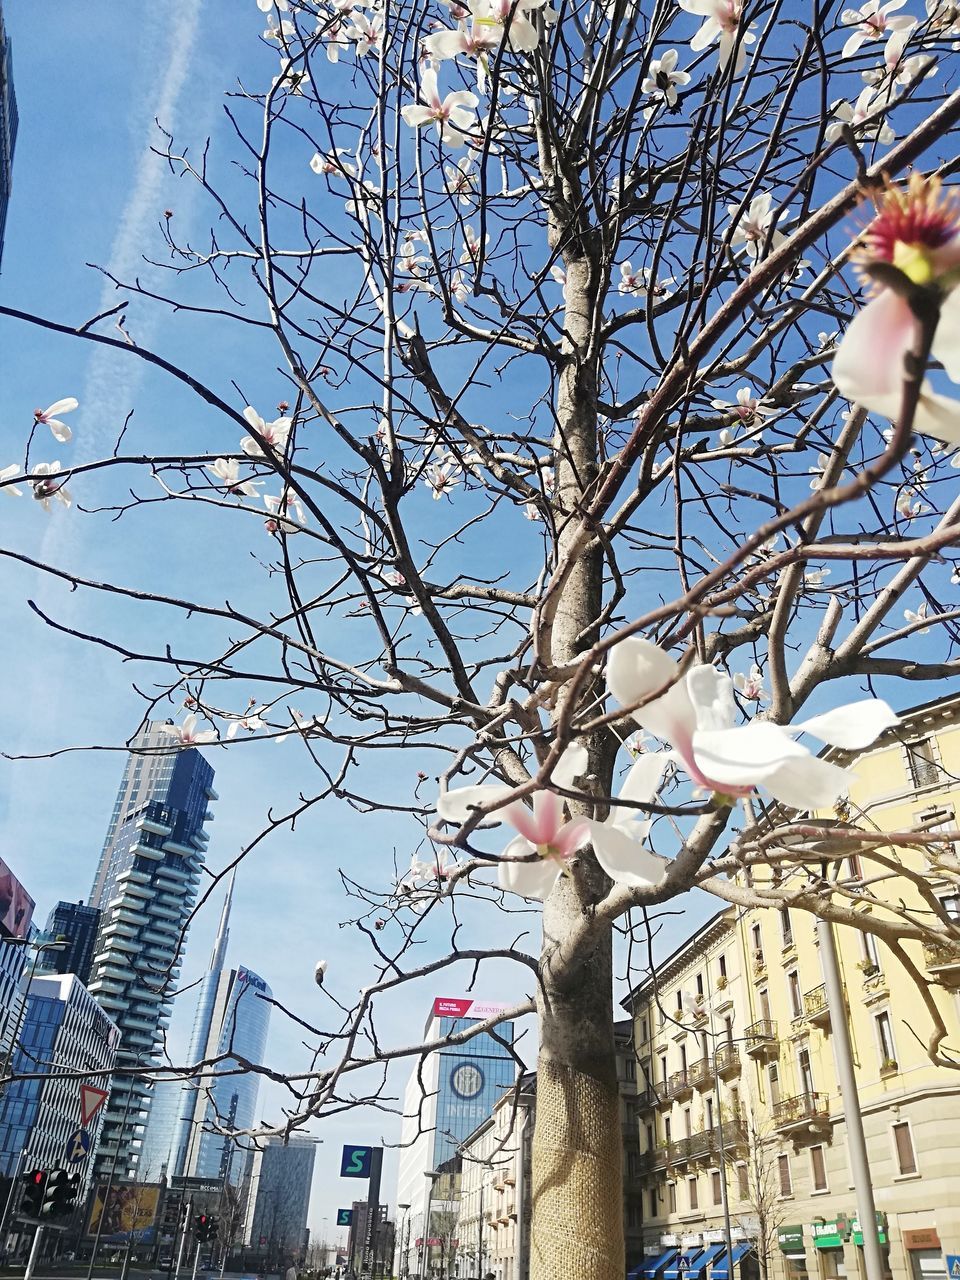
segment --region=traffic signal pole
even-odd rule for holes
[[[201,1241],[197,1239],[192,1274],[192,1280],[196,1280],[198,1269],[201,1245]]]
[[[193,1203],[191,1199],[186,1202],[186,1212],[184,1216],[179,1243],[179,1249],[177,1253],[176,1269],[173,1280],[179,1280],[180,1271],[182,1266],[189,1230],[190,1215]]]
[[[36,1228],[29,1257],[24,1275],[24,1280],[31,1280],[39,1253],[43,1232],[43,1226],[38,1224]]]

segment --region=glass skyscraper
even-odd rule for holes
[[[285,1142],[279,1138],[268,1138],[266,1143],[249,1153],[247,1209],[243,1237],[245,1243],[259,1252],[274,1267],[287,1258],[303,1258],[306,1247],[306,1227],[310,1200],[317,1139],[303,1135],[293,1135]]]
[[[1,6],[0,8],[0,259],[2,255],[6,217],[12,186],[12,164],[18,125],[17,103],[13,85],[10,43],[6,36]]]
[[[254,1073],[239,1073],[236,1053],[249,1062],[261,1063],[265,1051],[270,1015],[270,988],[263,979],[249,969],[225,967],[233,886],[231,882],[207,973],[200,986],[188,1057],[190,1064],[226,1055],[214,1071],[204,1072],[183,1085],[164,1085],[164,1094],[156,1099],[144,1142],[142,1168],[148,1176],[157,1177],[165,1164],[168,1176],[202,1177],[240,1183],[243,1171],[243,1152],[228,1132],[250,1128],[255,1120],[260,1077]]]
[[[88,987],[103,1009],[118,1023],[122,1036],[118,1065],[155,1065],[169,1018],[173,988],[179,973],[184,939],[204,859],[208,837],[203,824],[212,817],[207,805],[216,798],[213,769],[195,748],[178,749],[159,723],[148,724],[133,740],[90,897],[90,905],[102,911]],[[131,1176],[137,1165],[143,1131],[150,1111],[151,1093],[144,1082],[123,1077],[115,1078],[94,1163],[97,1176],[108,1173],[117,1154],[117,1177]]]
[[[82,902],[75,903],[60,901],[48,916],[44,932],[49,939],[66,938],[68,945],[63,951],[49,950],[43,954],[40,967],[43,971],[63,974],[74,973],[84,985],[89,981],[94,949],[101,913],[97,908],[85,906]]]

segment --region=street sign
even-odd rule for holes
[[[81,1124],[85,1129],[103,1105],[108,1095],[108,1091],[91,1085],[81,1084],[80,1089],[81,1113]]]
[[[88,1131],[82,1127],[73,1132],[67,1140],[65,1157],[68,1163],[79,1163],[86,1159],[91,1147],[91,1137]]]
[[[960,1255],[946,1255],[947,1270],[947,1274],[950,1280],[960,1280]]]
[[[374,1148],[369,1146],[358,1146],[344,1144],[342,1152],[340,1177],[369,1178]]]
[[[336,1226],[350,1226],[353,1221],[353,1209],[343,1209],[337,1210]]]

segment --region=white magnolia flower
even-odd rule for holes
[[[273,79],[272,86],[280,86],[293,95],[302,95],[304,86],[309,80],[306,68],[295,66],[291,58],[283,58],[280,65],[280,74]]]
[[[904,609],[904,618],[909,623],[919,623],[927,620],[928,616],[929,606],[925,600],[918,607],[916,611],[908,609]],[[930,627],[922,627],[915,633],[921,635],[928,634]]]
[[[463,303],[470,296],[470,290],[466,282],[462,273],[458,269],[451,278],[449,288],[451,294],[457,302]]]
[[[648,835],[653,820],[642,812],[642,807],[655,799],[669,757],[666,752],[642,753],[631,767],[616,799],[630,802],[630,806],[612,804],[606,821],[589,820],[588,825],[592,846],[598,862],[610,878],[616,882],[632,886],[642,886],[657,883],[667,866],[666,860],[652,853],[643,843]]]
[[[670,757],[680,763],[697,786],[728,797],[746,796],[761,784],[780,802],[798,810],[829,808],[849,788],[849,771],[815,755],[794,740],[804,732],[845,750],[856,750],[871,744],[882,731],[900,722],[886,703],[872,698],[843,706],[789,727],[758,719],[739,726],[734,724],[736,710],[731,679],[712,666],[698,663],[682,673],[674,659],[657,645],[644,639],[629,638],[612,647],[607,666],[607,688],[619,702],[630,707],[653,697],[630,715],[643,728],[671,745]]]
[[[292,724],[289,732],[277,735],[274,741],[278,743],[284,742],[294,732],[301,736],[309,736],[316,733],[325,723],[325,719],[320,717],[306,717],[298,709],[290,708],[290,712]]]
[[[361,10],[355,9],[352,14],[352,22],[347,28],[346,33],[348,37],[356,42],[356,54],[362,58],[372,51],[380,51],[384,28],[384,14],[377,10],[371,17]]]
[[[241,481],[239,477],[239,462],[235,459],[217,458],[213,464],[206,464],[207,468],[231,494],[253,497],[257,497],[257,487],[263,483],[249,479]]]
[[[18,464],[12,464],[4,468],[0,469],[0,484],[3,484],[3,491],[11,496],[22,496],[22,490],[16,486],[4,483],[20,473],[21,469]]]
[[[644,109],[644,117],[649,118],[661,102],[672,108],[676,106],[678,98],[677,89],[686,85],[692,80],[688,73],[676,69],[679,56],[677,50],[670,48],[661,57],[650,62],[647,75],[642,82],[641,91],[645,94],[655,96],[656,101]]]
[[[425,49],[431,58],[438,61],[448,60],[462,55],[476,59],[477,89],[483,94],[486,90],[490,53],[499,47],[501,32],[495,23],[474,18],[468,27],[466,23],[461,23],[453,30],[445,29],[428,36],[424,41]]]
[[[249,710],[242,715],[232,719],[227,732],[227,739],[234,739],[241,729],[251,732],[267,727],[261,718],[261,714],[267,709],[264,705],[258,708]]]
[[[830,462],[831,455],[820,452],[816,464],[808,468],[808,472],[812,477],[809,483],[810,489],[814,491],[822,489],[825,483],[825,471]]]
[[[452,487],[463,482],[463,473],[461,468],[455,460],[449,459],[443,462],[430,464],[424,469],[423,480],[429,489],[434,500],[438,500],[442,497],[449,494]]]
[[[883,61],[880,65],[862,72],[863,81],[877,87],[889,78],[899,85],[906,85],[919,76],[926,78],[936,74],[936,60],[931,55],[918,53],[904,58],[905,49],[913,33],[913,28],[892,33],[884,44]]]
[[[776,211],[772,207],[772,193],[765,192],[753,197],[747,211],[739,215],[739,205],[727,205],[732,224],[736,220],[730,242],[732,250],[742,245],[750,257],[757,261],[768,240],[771,252],[777,249],[787,237],[779,228],[791,219],[788,209],[777,215],[777,229],[771,230]]]
[[[292,419],[288,417],[281,417],[271,422],[266,422],[250,405],[243,410],[243,417],[263,439],[270,450],[276,453],[282,453],[285,448],[292,425]],[[266,456],[258,441],[250,436],[245,436],[241,442],[241,449],[249,456],[257,458]]]
[[[423,274],[423,269],[429,265],[427,259],[418,255],[415,243],[412,238],[404,240],[400,247],[396,265],[397,272],[402,276],[414,277],[419,278]]]
[[[810,569],[805,571],[803,577],[804,584],[810,587],[818,588],[822,586],[825,578],[831,574],[830,568],[818,568],[816,569]]]
[[[268,533],[276,533],[281,530],[288,535],[298,534],[307,523],[306,515],[299,499],[293,492],[287,491],[279,496],[263,495],[264,504],[270,514],[263,524]]]
[[[464,90],[451,92],[442,100],[439,95],[436,71],[431,67],[423,71],[419,88],[420,104],[407,104],[401,108],[401,115],[408,125],[417,128],[435,122],[440,140],[452,147],[464,146],[466,141],[464,134],[476,127],[475,111],[480,101],[474,93]]]
[[[894,141],[896,135],[890,125],[880,117],[890,107],[895,90],[895,85],[881,95],[871,86],[867,86],[852,105],[846,101],[835,102],[831,109],[834,120],[824,132],[825,141],[833,142],[841,136],[843,124],[847,124],[856,132],[869,136],[881,145],[888,145]]]
[[[469,155],[464,155],[455,164],[444,164],[444,183],[447,193],[452,197],[458,199],[461,205],[469,205],[476,188],[476,175],[473,169],[473,158]]]
[[[288,0],[256,0],[258,8],[265,13],[270,13],[275,9],[281,12],[285,12],[289,11],[289,5]]]
[[[468,0],[468,7],[475,21],[492,30],[496,35],[497,46],[503,34],[507,35],[509,47],[516,52],[534,50],[539,42],[538,32],[530,17],[530,12],[541,9],[544,22],[548,25],[556,19],[556,14],[546,6],[546,0]]]
[[[345,174],[351,177],[356,176],[356,165],[339,157],[349,153],[349,148],[339,148],[333,153],[315,153],[310,162],[310,168],[319,175]]]
[[[690,42],[690,49],[695,52],[701,52],[719,38],[719,67],[724,69],[737,45],[737,53],[734,74],[739,74],[746,60],[746,46],[753,43],[755,38],[749,29],[741,30],[742,0],[679,0],[680,7],[686,11],[704,18],[703,23]]]
[[[489,244],[490,237],[486,234],[482,245],[472,226],[468,224],[463,227],[464,237],[464,246],[459,259],[461,264],[471,263],[476,264],[481,252],[481,248]]]
[[[590,840],[590,826],[585,819],[564,820],[562,798],[551,790],[541,789],[534,793],[532,810],[522,801],[514,801],[490,814],[484,823],[509,823],[519,834],[504,847],[498,869],[498,880],[502,889],[530,898],[543,900],[548,896],[568,860]],[[448,791],[437,797],[437,812],[441,821],[458,827],[467,821],[478,807],[484,807],[509,796],[514,788],[496,783],[467,786]],[[579,745],[570,745],[563,753],[551,775],[557,786],[572,790],[576,778],[585,773],[588,767],[587,750]],[[536,861],[520,862],[513,859],[536,854]]]
[[[905,486],[898,495],[895,506],[897,515],[902,518],[908,520],[915,518],[928,510],[927,506],[917,497],[917,490],[909,486]]]
[[[860,9],[846,9],[841,16],[841,21],[846,25],[855,24],[855,28],[844,44],[841,56],[847,58],[854,56],[865,42],[882,38],[890,32],[902,32],[908,30],[915,25],[915,20],[908,16],[889,17],[889,15],[902,8],[906,0],[890,0],[881,6],[877,0],[866,0]]]
[[[645,298],[663,299],[671,295],[670,287],[674,282],[673,277],[667,277],[655,283],[651,283],[651,277],[648,268],[641,268],[634,272],[631,261],[626,261],[620,265],[621,278],[618,285],[618,289],[621,295]]]
[[[285,19],[277,20],[275,14],[271,12],[268,18],[268,24],[262,35],[264,39],[279,43],[283,43],[296,35],[296,29],[293,23]]]
[[[566,284],[566,272],[562,265],[555,263],[550,266],[550,274],[555,283],[565,288]]]
[[[745,425],[754,425],[770,414],[773,410],[764,404],[762,397],[757,396],[751,386],[747,385],[738,389],[736,393],[736,402],[732,403],[717,399],[711,401],[711,406],[720,412],[731,413]]]
[[[960,36],[960,10],[954,0],[925,0],[925,7],[930,31],[941,38],[947,38]]]
[[[188,747],[216,741],[218,736],[214,730],[197,730],[197,714],[191,713],[184,718],[182,725],[164,724],[160,726],[161,731],[174,738],[178,747]]]
[[[747,674],[738,673],[733,676],[733,685],[745,699],[760,702],[768,700],[769,696],[763,686],[763,675],[758,665],[754,663]]]
[[[78,408],[78,400],[73,397],[67,397],[54,402],[46,410],[35,409],[34,414],[34,419],[37,424],[43,424],[49,426],[54,437],[61,443],[68,443],[72,438],[72,431],[68,426],[58,419],[57,415],[72,412]]]
[[[34,498],[39,501],[46,511],[51,511],[50,500],[54,498],[69,509],[72,503],[72,498],[65,486],[65,480],[57,480],[52,478],[60,473],[61,469],[59,462],[55,461],[51,463],[38,463],[33,468],[31,474],[35,479],[30,480]]]
[[[951,572],[950,579],[951,585],[960,585],[960,564],[955,564]]]

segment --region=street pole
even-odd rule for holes
[[[179,1275],[183,1260],[189,1229],[189,1224],[193,1203],[191,1199],[186,1202],[186,1209],[180,1229],[179,1240],[175,1240],[176,1265],[173,1280],[179,1280]],[[173,1267],[173,1252],[170,1266]],[[168,1270],[168,1280],[170,1275]]]
[[[35,1265],[38,1257],[43,1231],[43,1226],[38,1223],[34,1236],[29,1257],[24,1275],[24,1280],[31,1280],[34,1273]]]
[[[197,1239],[191,1280],[196,1280],[198,1269],[201,1242]]]
[[[479,1188],[478,1240],[477,1267],[477,1278],[480,1280],[482,1269],[483,1245],[483,1195],[484,1187],[483,1176],[481,1172]]]
[[[15,1191],[21,1174],[26,1153],[26,1147],[20,1151],[12,1178],[11,1184],[0,1220],[0,1250],[3,1249],[6,1236],[6,1225],[11,1209]]]
[[[104,1194],[104,1198],[90,1261],[87,1273],[86,1280],[92,1280],[96,1257],[99,1247],[117,1167],[129,1112],[133,1096],[133,1078],[131,1077],[125,1106],[118,1132],[116,1146]],[[138,1066],[143,1053],[137,1056],[136,1064]]]
[[[875,1204],[847,1021],[835,941],[829,920],[818,919],[816,926],[829,1011],[837,1074],[844,1111],[847,1136],[847,1148],[863,1242],[866,1280],[883,1280],[884,1266],[880,1246]]]
[[[418,1272],[418,1280],[425,1280],[428,1251],[428,1241],[430,1234],[430,1222],[434,1180],[438,1175],[433,1171],[427,1171],[425,1175],[427,1182],[427,1187],[425,1209],[425,1214]]]

